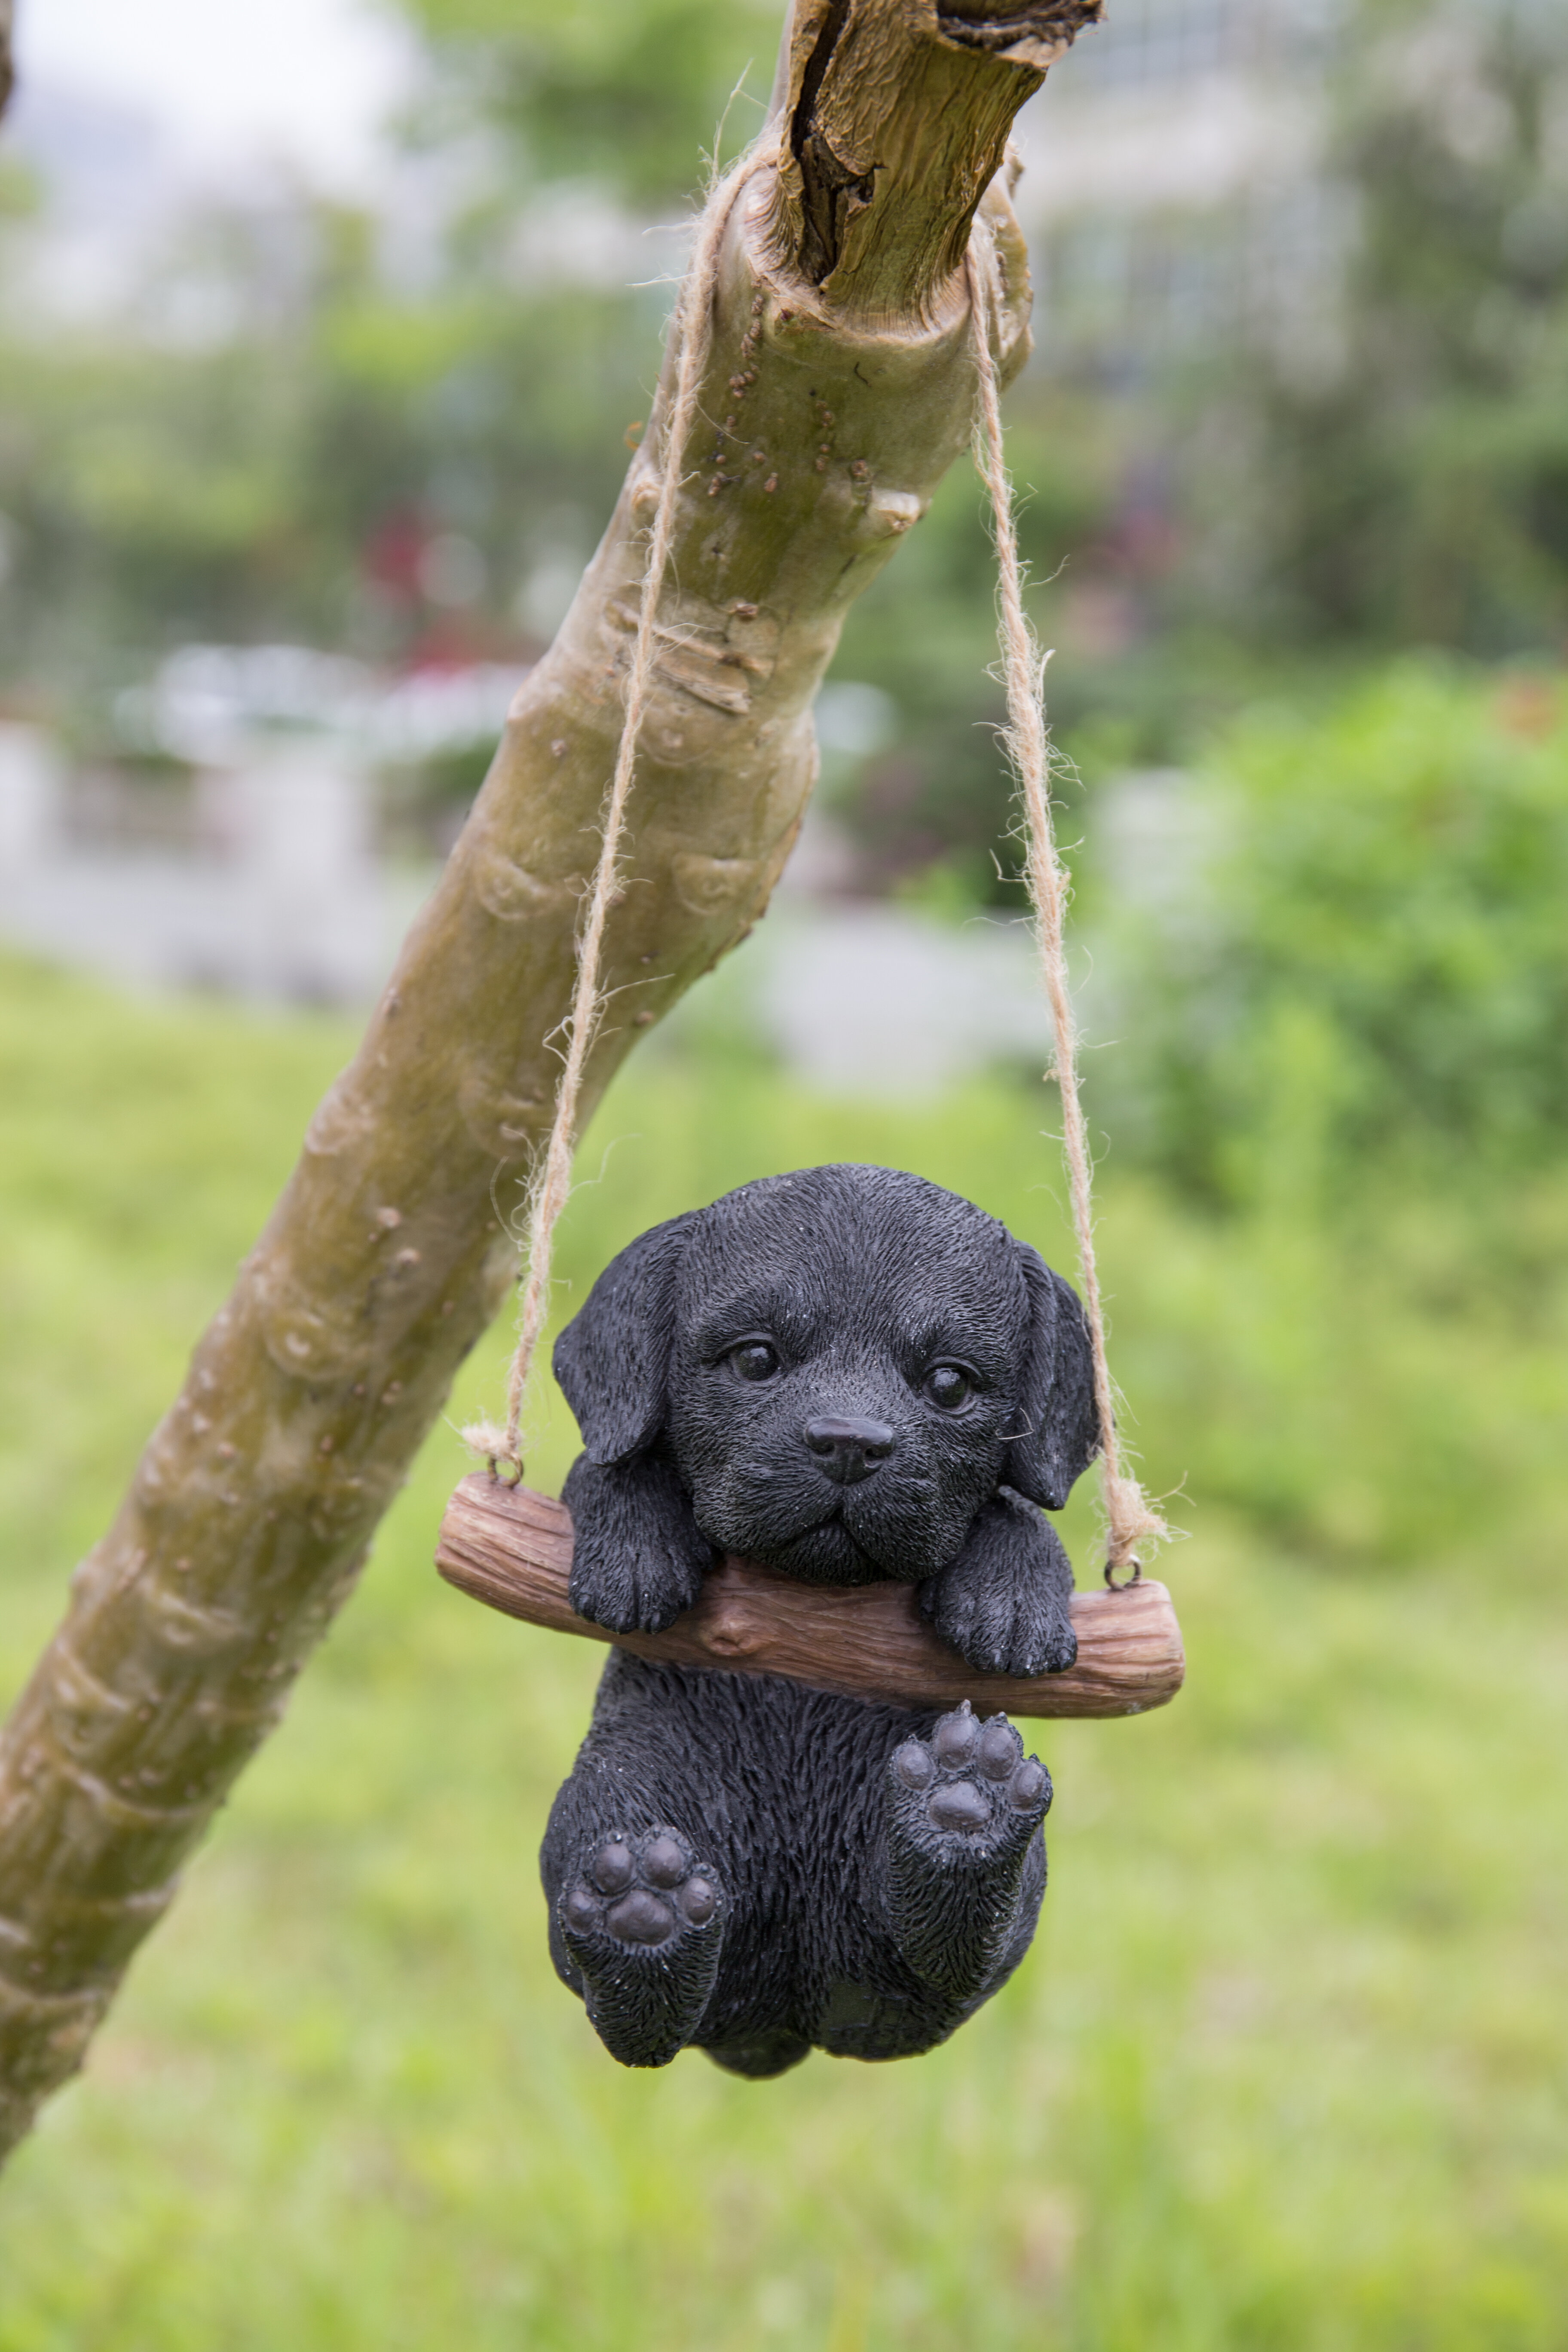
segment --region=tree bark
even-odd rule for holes
[[[13,42],[13,0],[0,0],[0,117],[4,116],[15,86]]]
[[[374,1528],[445,1399],[455,1370],[509,1290],[516,1253],[492,1203],[548,1128],[555,1061],[548,1042],[570,1005],[576,919],[615,751],[655,474],[644,449],[557,641],[519,693],[492,770],[439,887],[416,924],[361,1049],[310,1121],[300,1162],[148,1448],[113,1528],[76,1573],[69,1612],[0,1738],[0,2150],[24,2135],[40,2101],[77,2068],[130,1958],[173,1896],[178,1870],[242,1767],[279,1717],[294,1677],[353,1583]],[[1002,371],[1014,373],[1027,351],[1026,262],[995,172],[1011,114],[1038,85],[1048,52],[1099,4],[937,16],[931,0],[809,0],[785,37],[784,161],[743,186],[724,244],[701,425],[681,457],[686,479],[606,969],[613,1007],[588,1066],[586,1109],[636,1038],[763,913],[816,776],[810,706],[849,603],[876,574],[969,440],[973,380],[961,259],[977,203],[989,205],[1007,280]]]
[[[1180,1630],[1164,1585],[1142,1577],[1122,1587],[1074,1593],[1071,1611],[1079,1650],[1074,1667],[1061,1674],[1024,1676],[983,1674],[972,1668],[921,1621],[911,1585],[886,1581],[851,1589],[807,1586],[733,1557],[707,1577],[698,1604],[660,1635],[614,1635],[572,1611],[568,1592],[574,1531],[564,1504],[481,1472],[461,1480],[447,1509],[436,1558],[439,1570],[456,1588],[514,1618],[624,1648],[643,1658],[691,1667],[784,1675],[818,1688],[910,1705],[954,1706],[967,1698],[978,1712],[1048,1718],[1135,1716],[1170,1702],[1185,1678]]]

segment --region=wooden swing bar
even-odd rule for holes
[[[642,1659],[689,1667],[782,1675],[815,1688],[914,1706],[953,1706],[967,1698],[978,1713],[1035,1717],[1115,1717],[1141,1714],[1168,1703],[1183,1685],[1184,1659],[1180,1629],[1165,1586],[1145,1577],[1119,1589],[1076,1592],[1071,1602],[1079,1655],[1071,1670],[1032,1677],[978,1673],[938,1638],[919,1614],[914,1586],[891,1581],[854,1588],[808,1586],[731,1557],[708,1576],[698,1604],[660,1634],[614,1634],[574,1612],[567,1596],[574,1536],[570,1513],[562,1502],[481,1471],[463,1478],[449,1501],[437,1542],[437,1565],[443,1577],[460,1591],[515,1619],[623,1648]]]

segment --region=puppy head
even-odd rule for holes
[[[716,1545],[811,1581],[850,1584],[890,1577],[919,1580],[957,1557],[975,1515],[1001,1483],[1056,1508],[1099,1445],[1087,1337],[1076,1296],[1038,1257],[973,1205],[916,1177],[881,1169],[838,1165],[763,1181],[640,1237],[611,1265],[558,1344],[554,1367],[595,1462],[623,1461],[666,1436],[704,1535]]]

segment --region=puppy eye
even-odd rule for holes
[[[922,1384],[925,1394],[931,1402],[945,1411],[953,1411],[966,1402],[972,1391],[972,1377],[957,1365],[942,1364],[934,1367],[926,1374]]]
[[[749,1381],[763,1381],[773,1377],[779,1369],[779,1357],[770,1342],[752,1340],[742,1344],[730,1351],[727,1360],[740,1377]]]

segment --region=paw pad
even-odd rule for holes
[[[603,1931],[624,1946],[652,1948],[668,1943],[683,1927],[701,1927],[714,1916],[720,1899],[713,1879],[698,1870],[684,1842],[669,1830],[659,1830],[641,1838],[616,1838],[605,1841],[589,1857],[584,1873],[564,1897],[563,1915],[566,1927],[582,1937]]]
[[[1036,1758],[1024,1759],[1020,1736],[1003,1714],[980,1724],[967,1701],[956,1710],[940,1718],[928,1739],[907,1740],[895,1753],[892,1769],[899,1781],[910,1792],[926,1794],[926,1814],[938,1831],[971,1835],[989,1828],[999,1816],[1043,1812],[1050,1800],[1049,1778]]]

